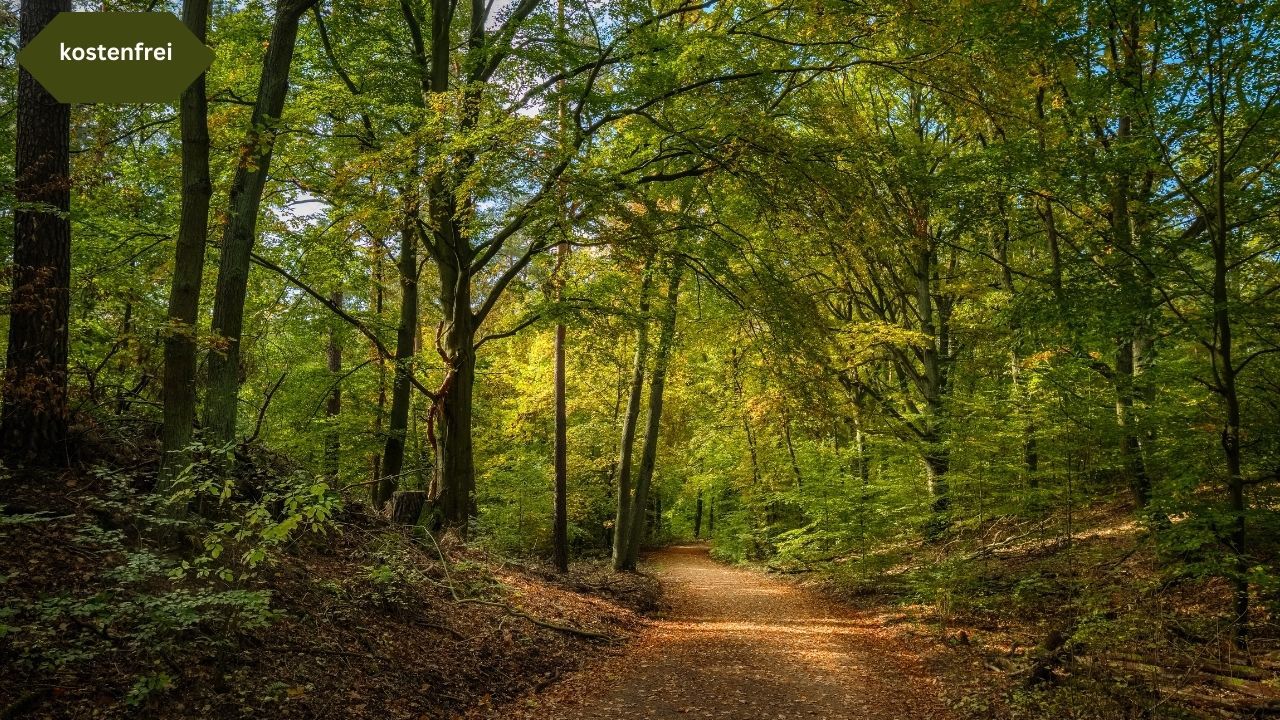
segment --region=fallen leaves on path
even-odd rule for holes
[[[622,718],[729,718],[742,720],[948,718],[936,684],[906,636],[886,626],[875,614],[841,606],[811,592],[753,571],[713,563],[702,546],[672,547],[650,557],[650,568],[665,586],[667,610],[637,640],[613,656],[591,665],[548,693],[487,717],[599,720]]]

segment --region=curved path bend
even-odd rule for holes
[[[712,561],[703,546],[680,546],[649,555],[645,566],[662,581],[666,611],[621,653],[585,668],[523,710],[531,717],[553,720],[625,720],[633,718],[709,718],[743,720],[896,720],[945,720],[951,717],[939,697],[938,681],[928,673],[921,655],[910,646],[910,641],[886,626],[872,614],[841,606],[806,590],[756,571],[730,567]],[[504,717],[520,716],[508,710]]]

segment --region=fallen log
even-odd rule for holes
[[[1229,711],[1238,716],[1242,716],[1246,713],[1272,715],[1280,715],[1280,700],[1257,698],[1217,696],[1182,688],[1170,688],[1160,690],[1164,694],[1177,699],[1188,705]]]

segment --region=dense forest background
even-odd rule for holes
[[[909,0],[628,0],[164,2],[75,3],[75,10],[173,11],[217,52],[213,67],[173,105],[56,105],[15,63],[16,50],[68,1],[26,0],[0,8],[0,154],[17,159],[0,167],[0,236],[9,278],[3,421],[7,525],[17,528],[49,521],[35,497],[69,472],[149,528],[118,540],[130,572],[179,584],[246,622],[263,596],[239,595],[306,538],[324,538],[355,509],[505,557],[608,558],[618,570],[634,568],[641,544],[708,537],[718,558],[819,575],[842,593],[882,595],[914,608],[948,639],[987,631],[1026,681],[1014,707],[1052,712],[1063,665],[1089,655],[1137,665],[1176,649],[1203,663],[1265,668],[1239,700],[1179,699],[1229,712],[1273,707],[1276,636],[1280,387],[1280,6],[1260,0]],[[36,626],[80,611],[11,602],[0,637],[23,649],[24,672],[80,661]],[[151,674],[129,687],[134,701],[168,688]],[[1118,706],[1146,702],[1099,679]]]

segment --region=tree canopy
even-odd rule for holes
[[[1233,648],[1275,633],[1280,414],[1280,6],[1263,0],[909,0],[508,0],[278,0],[103,3],[100,9],[175,13],[217,53],[212,68],[173,105],[59,105],[15,65],[15,52],[66,2],[25,0],[0,9],[0,152],[16,161],[0,170],[0,250],[9,258],[3,415],[4,473],[128,464],[192,542],[183,568],[221,567],[230,580],[270,554],[246,545],[237,561],[217,557],[257,521],[281,542],[347,505],[513,556],[610,557],[616,570],[634,569],[641,545],[708,537],[719,558],[900,585],[913,601],[985,603],[984,559],[1016,537],[1071,545],[1082,527],[1126,527],[1133,542],[1153,545],[1158,589],[1192,584],[1213,598],[1206,611]],[[1074,608],[1064,634],[1081,638],[1117,579],[1058,578],[1052,596]],[[305,491],[276,489],[264,468],[279,460],[304,479]],[[232,499],[259,508],[245,516],[216,509]]]

